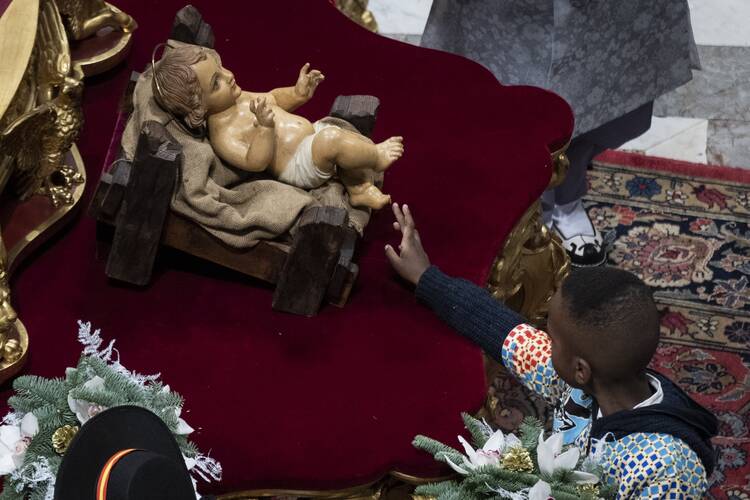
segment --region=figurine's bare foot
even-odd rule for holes
[[[376,186],[371,185],[363,191],[356,193],[352,193],[350,190],[350,202],[353,207],[368,207],[375,210],[379,210],[391,203],[391,199],[390,195],[383,194]]]
[[[402,156],[404,151],[403,138],[399,136],[394,136],[376,145],[378,156],[377,164],[374,170],[380,172],[384,171],[396,160]]]

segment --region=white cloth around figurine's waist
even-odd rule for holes
[[[321,186],[333,176],[333,172],[325,172],[319,169],[314,163],[312,155],[312,144],[315,136],[322,130],[326,128],[334,127],[339,128],[332,124],[319,121],[312,123],[315,133],[307,136],[300,143],[294,155],[278,177],[279,181],[304,189],[313,189]]]

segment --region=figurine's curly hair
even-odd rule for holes
[[[153,68],[152,90],[155,100],[162,108],[183,120],[191,128],[199,128],[205,123],[207,111],[202,96],[202,90],[196,74],[190,66],[207,58],[206,52],[200,47],[187,45],[173,48],[166,51],[162,58]]]

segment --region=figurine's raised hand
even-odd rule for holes
[[[262,97],[257,97],[249,102],[249,108],[252,113],[255,114],[256,120],[256,126],[272,128],[274,127],[274,114],[271,108],[268,104],[266,98]]]
[[[295,88],[296,94],[309,100],[313,95],[317,87],[325,78],[323,74],[318,70],[314,70],[310,71],[310,63],[306,63],[300,70],[298,79]]]
[[[392,207],[396,220],[393,224],[394,229],[401,232],[402,237],[398,254],[390,245],[386,245],[385,250],[386,256],[397,273],[403,278],[416,286],[424,272],[430,267],[430,260],[423,248],[420,237],[408,205],[403,205],[403,211],[395,202]]]

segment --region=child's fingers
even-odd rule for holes
[[[392,206],[393,213],[396,218],[398,223],[399,223],[401,228],[404,228],[404,216],[401,210],[401,209],[397,203],[394,203]]]
[[[399,223],[397,222],[393,222],[393,228],[397,231],[401,231],[401,227]]]
[[[405,226],[410,229],[414,229],[415,227],[415,223],[408,205],[403,205],[403,210]]]
[[[400,256],[396,252],[391,245],[385,245],[385,253],[392,266],[396,267],[400,262]]]

